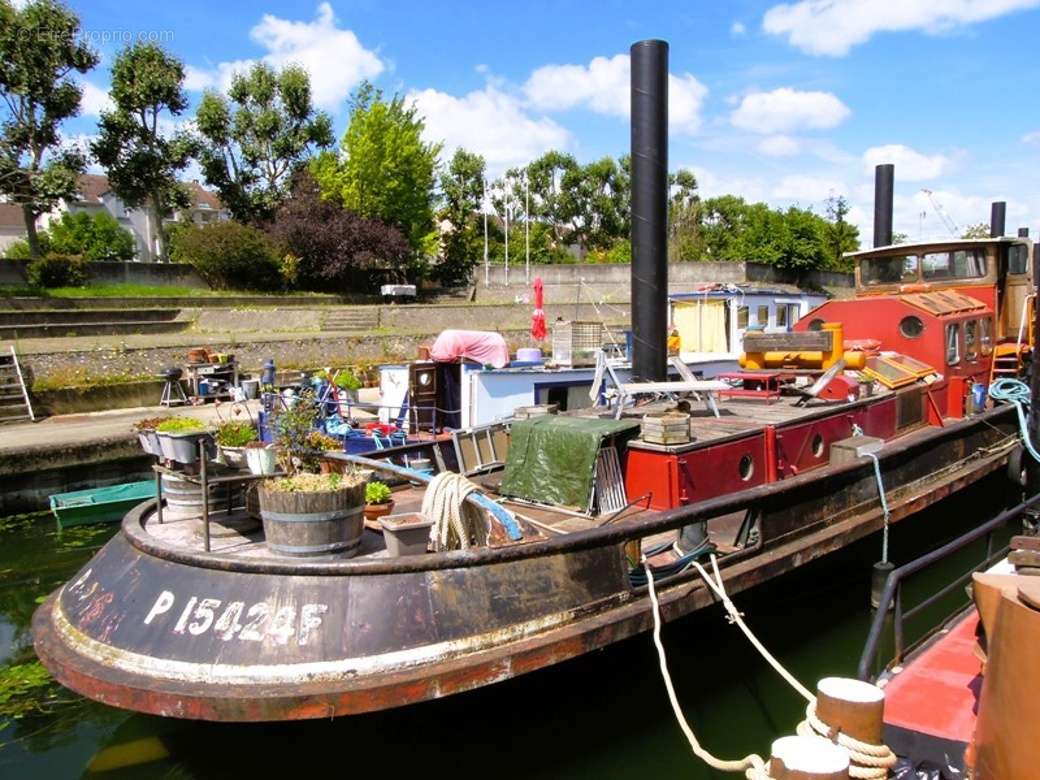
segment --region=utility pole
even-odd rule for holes
[[[525,168],[524,175],[525,207],[525,262],[526,282],[530,285],[530,253],[529,230],[529,188],[528,175]]]
[[[485,271],[485,287],[490,287],[490,272],[488,246],[488,225],[487,202],[487,187],[486,178],[482,177],[483,191],[482,209],[483,215],[484,241],[484,247],[483,256]]]
[[[509,221],[510,205],[508,199],[508,185],[503,190],[504,201],[503,199],[503,209],[505,232],[505,252],[504,256],[505,270],[505,282],[508,287],[509,281]]]

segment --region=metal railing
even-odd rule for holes
[[[932,606],[970,580],[973,574],[989,567],[1006,555],[1008,551],[1007,545],[996,551],[993,550],[994,534],[1027,510],[1040,502],[1039,493],[957,538],[917,559],[894,569],[886,579],[857,668],[857,674],[860,679],[870,681],[874,676],[871,672],[876,664],[882,638],[890,610],[895,654],[890,664],[902,662],[908,649],[905,640],[905,622]],[[905,609],[903,603],[903,585],[907,578],[947,558],[984,537],[986,541],[986,553],[982,561],[913,607]]]

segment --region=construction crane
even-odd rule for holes
[[[960,230],[958,226],[946,212],[941,205],[936,199],[932,190],[923,188],[921,191],[927,196],[933,208],[938,215],[945,226],[955,238],[960,236]]]

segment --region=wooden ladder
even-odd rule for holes
[[[989,384],[992,385],[995,380],[1002,378],[1018,378],[1021,374],[1023,369],[1022,352],[1026,345],[1014,343],[996,344],[993,352]]]
[[[22,372],[17,357],[14,346],[11,345],[9,354],[0,354],[0,423],[18,422],[26,420],[35,421],[35,417]]]

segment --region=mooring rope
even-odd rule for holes
[[[656,592],[653,573],[645,554],[641,558],[641,562],[646,572],[648,591],[651,601],[654,624],[653,631],[653,641],[656,647],[662,676],[671,706],[677,722],[687,739],[693,753],[715,770],[730,772],[744,772],[747,780],[771,780],[764,761],[758,754],[750,754],[739,760],[721,759],[715,756],[701,745],[686,718],[678,701],[668,668],[666,654],[661,638],[661,626],[660,607]]]
[[[891,515],[883,482],[882,477],[879,459],[875,453],[871,452],[865,452],[864,455],[870,458],[873,462],[875,478],[882,507],[883,515],[882,563],[888,563],[889,539],[890,516]]]
[[[863,742],[833,729],[816,716],[816,696],[795,678],[764,646],[745,623],[742,614],[728,596],[718,567],[716,555],[710,557],[714,578],[695,560],[693,565],[705,582],[720,600],[728,616],[728,621],[738,626],[756,649],[781,677],[808,702],[805,720],[798,724],[796,731],[801,736],[821,736],[845,749],[850,758],[849,775],[858,780],[877,780],[888,776],[888,769],[896,764],[897,757],[887,745]],[[674,713],[695,754],[714,768],[724,771],[744,771],[749,780],[770,780],[765,763],[756,753],[737,761],[726,761],[717,758],[701,747],[688,724],[677,700],[667,666],[664,648],[660,636],[661,622],[659,605],[652,571],[644,554],[642,563],[646,572],[654,622],[653,640],[658,652],[662,675]]]
[[[1013,403],[1016,407],[1020,430],[1020,437],[1025,448],[1034,459],[1040,462],[1040,455],[1033,445],[1028,429],[1028,425],[1025,410],[1029,407],[1031,400],[1030,387],[1020,380],[1006,377],[995,380],[989,389],[990,397],[997,401]]]
[[[421,513],[434,522],[429,534],[435,551],[466,549],[472,546],[487,546],[490,530],[485,511],[465,500],[468,495],[479,490],[479,487],[461,475],[453,472],[445,471],[435,475],[427,485],[421,508]]]

